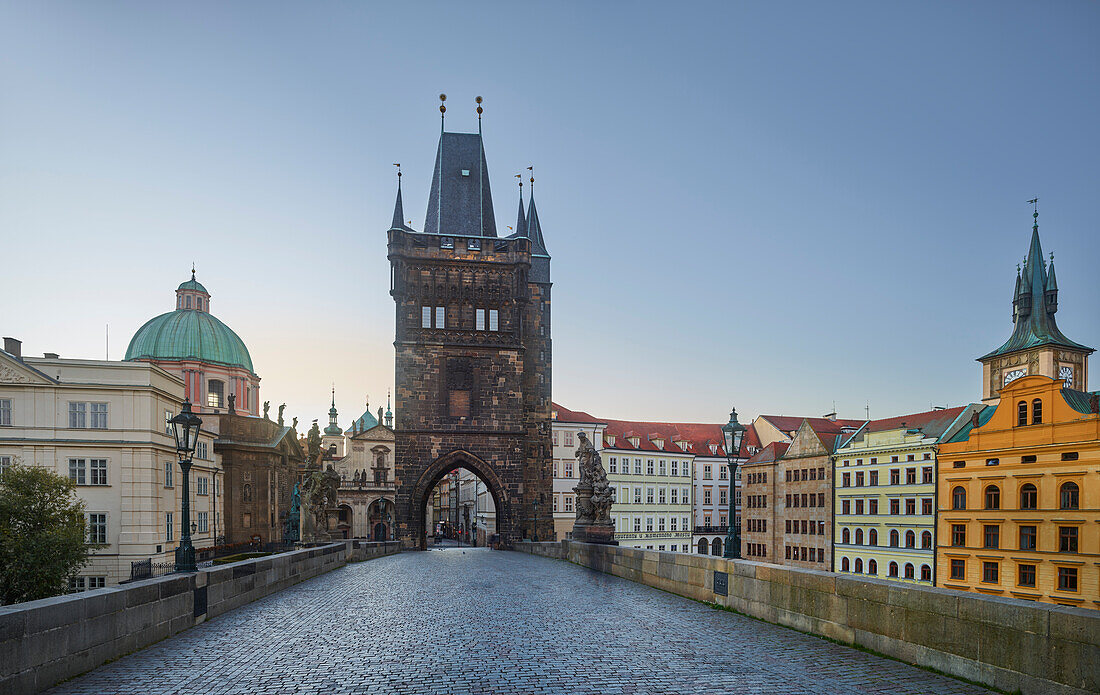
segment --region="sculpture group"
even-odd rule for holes
[[[578,447],[575,455],[577,459],[580,476],[579,484],[573,489],[576,493],[576,516],[572,536],[576,541],[617,545],[614,539],[614,527],[610,517],[610,511],[614,498],[614,493],[609,485],[600,455],[582,430],[578,435]]]

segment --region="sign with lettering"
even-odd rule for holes
[[[728,575],[726,572],[714,571],[713,586],[715,595],[728,596]]]

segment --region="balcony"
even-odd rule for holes
[[[711,525],[707,526],[703,525],[696,525],[694,528],[694,534],[726,534],[729,528],[728,525]]]

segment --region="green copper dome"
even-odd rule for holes
[[[241,367],[255,374],[250,355],[244,343],[237,334],[215,317],[205,311],[182,309],[160,315],[148,321],[136,333],[130,342],[124,360],[192,360]],[[185,288],[205,290],[197,281],[191,280],[180,286],[195,284],[197,288]]]
[[[192,278],[180,284],[177,290],[191,290],[209,294],[209,293],[203,285],[195,279],[193,274]]]

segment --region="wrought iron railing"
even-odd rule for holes
[[[694,533],[699,534],[723,534],[727,533],[729,528],[728,525],[696,525],[694,528]]]

